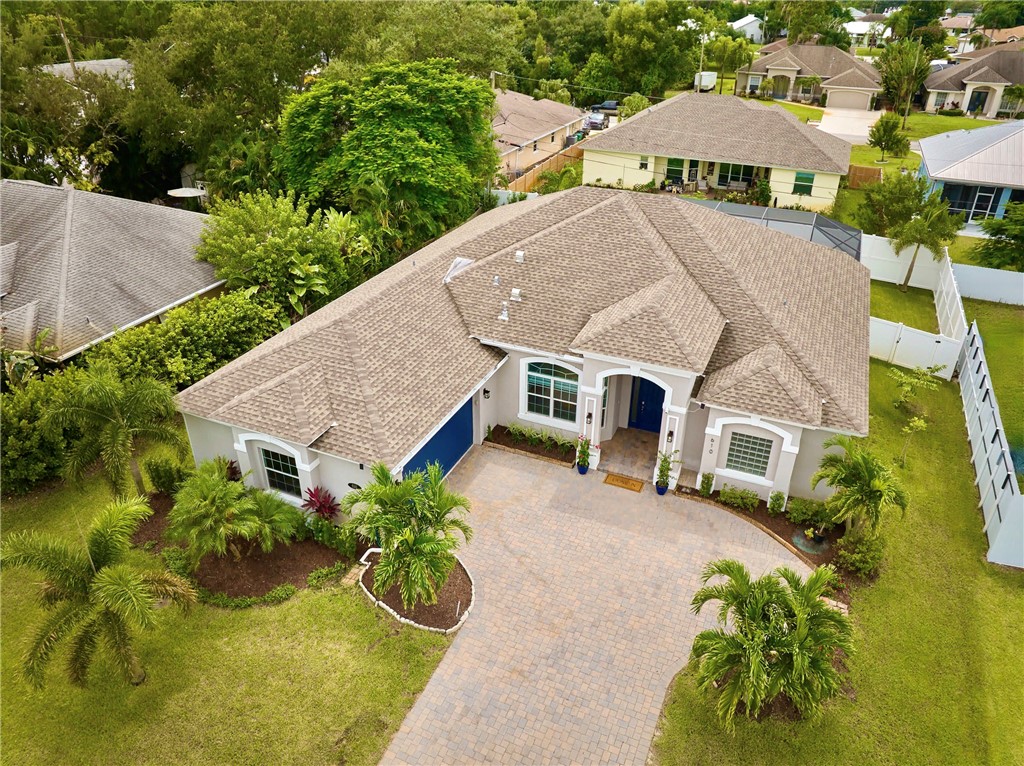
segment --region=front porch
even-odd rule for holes
[[[656,470],[656,464],[658,456],[659,438],[658,433],[631,428],[619,428],[610,440],[604,441],[601,445],[601,457],[598,470],[650,482],[652,477],[652,470]]]

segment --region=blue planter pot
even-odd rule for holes
[[[656,484],[656,490],[658,495],[665,495],[668,489],[668,485],[660,485]]]
[[[580,475],[582,475],[586,474],[589,469],[589,465],[581,465],[577,464],[577,469]]]

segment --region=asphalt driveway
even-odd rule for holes
[[[834,135],[851,143],[863,145],[867,143],[870,128],[884,112],[853,109],[826,108],[824,112],[818,129]]]
[[[754,526],[722,510],[671,495],[659,497],[648,484],[640,494],[603,483],[604,474],[593,470],[583,478],[572,469],[486,447],[475,447],[452,474],[451,485],[470,497],[475,538],[459,554],[475,580],[477,604],[383,757],[383,764],[643,764],[646,760],[667,686],[687,660],[694,635],[714,623],[713,608],[699,617],[690,613],[689,602],[699,583],[699,571],[706,561],[723,557],[739,558],[758,574],[785,563],[806,574],[805,564]]]

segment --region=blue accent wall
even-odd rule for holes
[[[441,428],[405,465],[402,473],[406,475],[418,470],[424,470],[428,463],[439,462],[446,475],[473,444],[473,411],[471,398],[457,411],[449,419]]]

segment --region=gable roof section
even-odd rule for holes
[[[844,87],[877,90],[878,84],[874,79],[860,69],[851,67],[851,68],[839,74],[829,78],[822,83],[822,87],[829,88]]]
[[[748,14],[743,17],[730,23],[731,28],[738,30],[751,23],[761,23],[761,19],[753,14]]]
[[[1019,46],[1004,45],[988,49],[983,49],[961,57],[961,63],[933,72],[925,81],[924,86],[927,90],[936,91],[958,92],[965,90],[965,82],[1024,83],[1024,50]],[[998,75],[998,79],[986,79]]]
[[[920,141],[920,149],[927,174],[930,178],[948,181],[971,182],[1024,188],[1024,119],[971,130],[953,131],[925,138]]]
[[[819,76],[827,85],[830,78],[842,75],[852,69],[860,73],[866,81],[870,81],[875,89],[880,89],[880,75],[872,65],[850,54],[835,47],[810,44],[794,44],[765,56],[752,63],[747,72],[766,74],[769,68],[779,66],[779,62],[787,62],[782,65],[791,67],[794,62],[799,68],[798,75],[803,76]]]
[[[0,186],[0,241],[5,246],[16,244],[12,273],[3,276],[10,288],[1,305],[4,315],[27,304],[36,303],[36,330],[52,329],[49,341],[59,348],[58,356],[67,357],[114,331],[135,324],[155,312],[165,310],[219,284],[209,264],[197,262],[194,255],[207,216],[163,206],[31,182],[4,180]]]
[[[604,151],[693,158],[841,174],[847,174],[851,145],[836,137],[808,126],[786,111],[775,106],[733,96],[706,94],[682,93],[658,104],[618,125],[614,129],[592,137],[583,145],[584,151]]]
[[[506,153],[581,119],[585,113],[580,109],[548,99],[535,99],[528,95],[508,90],[495,89],[497,112],[492,121],[492,128],[496,134],[495,145],[500,155]]]

